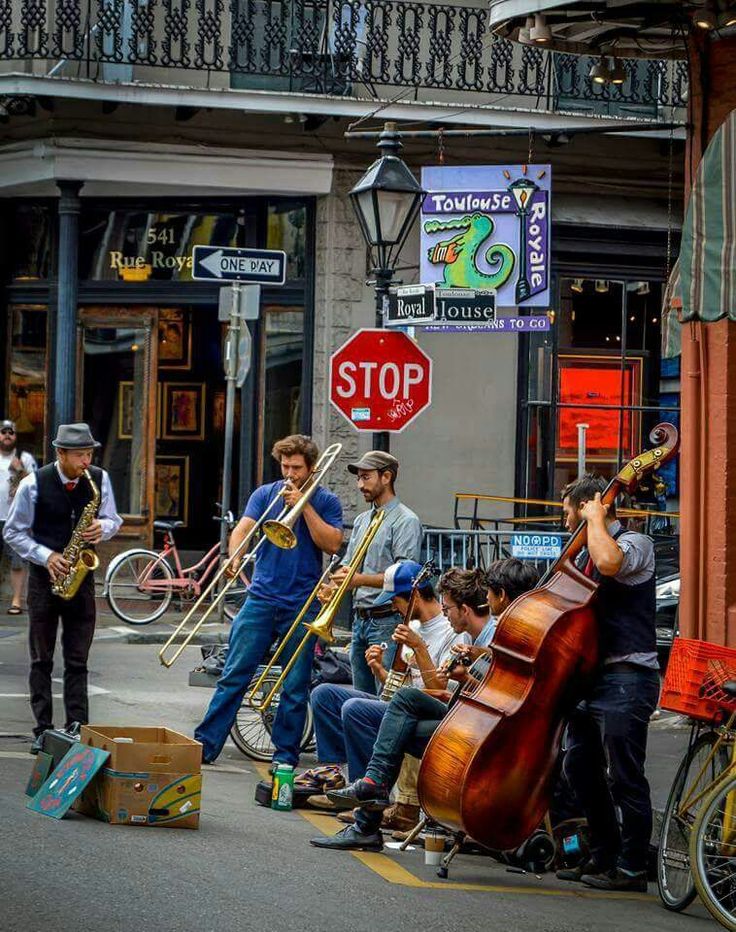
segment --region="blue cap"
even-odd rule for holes
[[[373,607],[381,606],[390,602],[395,595],[409,595],[415,579],[422,568],[421,564],[408,560],[393,564],[387,568],[384,574],[383,590],[373,602]]]

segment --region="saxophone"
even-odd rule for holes
[[[82,534],[91,524],[95,518],[100,502],[100,492],[87,469],[83,474],[89,483],[92,490],[92,499],[86,504],[62,555],[70,565],[69,571],[62,577],[58,578],[52,584],[52,593],[64,600],[71,600],[77,592],[88,572],[94,571],[99,566],[99,559],[95,551],[89,548],[85,548]]]

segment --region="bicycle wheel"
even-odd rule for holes
[[[113,571],[108,582],[107,599],[114,613],[122,620],[132,625],[145,625],[155,620],[165,613],[171,603],[172,591],[170,584],[174,574],[168,563],[153,552],[142,551],[131,551],[122,558]]]
[[[696,889],[707,909],[716,920],[727,929],[736,931],[736,774],[730,774],[719,782],[703,803],[692,828],[690,840],[690,859]]]
[[[251,708],[248,701],[251,694],[250,689],[244,699],[233,726],[230,735],[235,745],[245,756],[258,761],[271,761],[274,749],[271,739],[271,733],[279,701],[279,692],[275,697],[269,708],[262,713]],[[301,745],[301,750],[306,751],[310,748],[313,735],[313,718],[311,706],[308,705]],[[277,667],[259,689],[258,696],[260,700],[268,694],[276,681],[279,671]],[[260,675],[257,671],[253,681]]]
[[[690,864],[689,846],[691,827],[701,803],[691,808],[682,816],[677,815],[684,793],[694,798],[709,784],[713,782],[728,764],[728,748],[722,745],[695,788],[693,782],[700,772],[718,736],[715,731],[706,731],[698,737],[683,757],[673,781],[664,811],[657,860],[657,881],[660,898],[665,908],[675,911],[684,910],[694,899],[696,892]]]
[[[225,597],[224,604],[224,615],[232,622],[240,610],[245,600],[248,589],[248,579],[242,572],[229,589]]]

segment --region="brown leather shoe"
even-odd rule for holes
[[[384,810],[381,825],[381,830],[388,830],[405,832],[409,832],[420,820],[420,811],[418,806],[400,803],[395,803]]]
[[[348,824],[351,824],[355,822],[354,810],[339,812],[336,817],[338,821]]]

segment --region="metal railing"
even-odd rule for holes
[[[511,556],[511,537],[518,530],[469,530],[438,528],[425,528],[423,543],[423,554],[425,560],[433,559],[440,573],[444,572],[451,567],[487,569],[494,561]],[[533,563],[541,575],[548,567],[553,559],[540,559],[528,561]],[[563,542],[569,538],[568,532],[554,532]]]
[[[38,60],[48,61],[47,73],[77,74],[93,80],[152,80],[150,69],[173,69],[210,74],[227,73],[233,86],[338,94],[353,93],[357,84],[381,100],[380,86],[427,89],[537,98],[539,107],[575,109],[575,102],[587,102],[586,111],[657,116],[661,107],[683,107],[686,98],[687,69],[683,63],[622,60],[628,80],[620,87],[594,85],[588,78],[589,59],[513,44],[490,33],[488,7],[399,0],[6,0],[0,3],[0,62]]]

